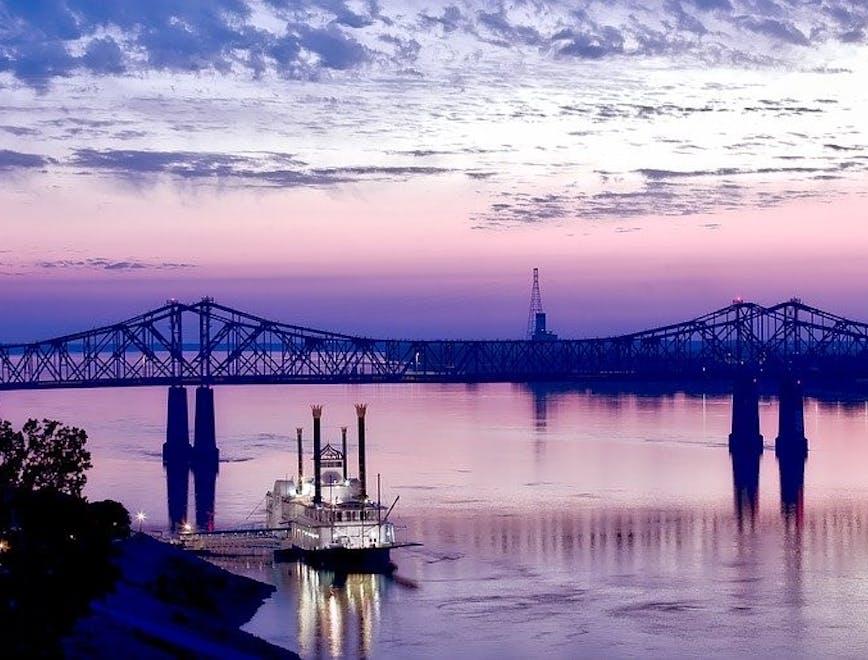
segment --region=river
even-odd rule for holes
[[[172,506],[193,521],[203,523],[226,529],[262,520],[262,498],[275,479],[295,473],[294,428],[302,425],[310,449],[310,403],[324,403],[324,440],[339,445],[340,425],[350,426],[351,474],[355,466],[354,402],[368,402],[368,473],[382,475],[384,502],[401,497],[392,515],[402,539],[423,545],[395,551],[397,578],[351,575],[344,586],[334,586],[330,574],[253,557],[234,562],[235,570],[279,586],[245,629],[307,657],[576,657],[674,657],[766,655],[859,657],[868,652],[868,429],[868,403],[806,400],[805,421],[811,450],[805,466],[779,466],[773,450],[777,426],[777,401],[763,398],[760,415],[766,450],[758,464],[733,467],[727,448],[731,402],[726,394],[634,393],[572,386],[476,385],[283,386],[219,387],[215,394],[221,462],[215,484],[185,482]],[[165,430],[164,388],[2,393],[0,415],[19,424],[29,416],[55,418],[87,429],[94,461],[85,493],[92,499],[113,498],[146,515],[145,529],[168,529],[167,480],[160,456]]]

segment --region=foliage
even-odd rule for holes
[[[48,420],[30,420],[17,432],[8,422],[0,422],[0,633],[4,657],[55,657],[61,654],[60,640],[87,611],[92,600],[111,589],[118,576],[118,569],[113,560],[117,541],[130,535],[130,516],[122,504],[112,501],[88,502],[80,495],[86,481],[85,471],[91,466],[90,455],[84,446],[88,435],[82,430]]]
[[[129,535],[129,515],[118,502],[87,503],[84,499],[45,489],[38,491],[6,490],[0,517],[0,537],[5,541],[5,549],[0,556],[0,637],[10,657],[52,656],[59,653],[59,641],[71,628],[77,619],[86,613],[92,600],[111,589],[119,572],[112,559],[115,547],[114,541]]]
[[[84,430],[64,425],[57,421],[29,419],[19,431],[15,431],[8,421],[0,421],[0,487],[15,488],[30,491],[46,489],[79,497],[86,482],[86,470],[92,466],[90,453],[84,448],[88,437]]]

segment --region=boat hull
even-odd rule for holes
[[[314,568],[349,573],[392,573],[395,569],[395,565],[390,561],[390,547],[344,548],[326,548],[314,550],[306,549],[294,545],[290,547],[275,550],[275,561],[282,562],[302,561]]]

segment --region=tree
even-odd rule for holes
[[[130,515],[120,503],[106,500],[89,504],[81,495],[91,463],[90,453],[84,448],[88,436],[83,430],[63,425],[56,421],[30,419],[18,431],[8,422],[0,420],[0,540],[3,544],[0,554],[0,637],[3,657],[62,657],[61,639],[87,611],[91,602],[112,588],[120,573],[120,567],[114,560],[119,541],[127,537],[130,530]]]
[[[90,453],[85,449],[87,434],[84,430],[64,425],[57,421],[44,419],[40,422],[30,418],[19,431],[15,431],[9,421],[0,421],[0,487],[21,489],[28,491],[48,490],[80,497],[86,481],[86,471],[92,466]]]

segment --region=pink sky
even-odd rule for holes
[[[4,323],[6,339],[33,339],[130,316],[172,297],[193,301],[204,295],[284,321],[379,336],[520,336],[524,325],[532,266],[542,269],[543,297],[553,327],[566,337],[616,333],[687,318],[727,304],[736,295],[768,304],[794,296],[836,312],[867,319],[864,273],[868,264],[868,235],[863,226],[867,202],[855,193],[820,202],[793,202],[774,208],[677,217],[654,217],[584,223],[562,222],[504,229],[474,228],[465,221],[477,204],[472,192],[448,180],[422,184],[383,184],[363,195],[305,190],[259,194],[241,190],[189,196],[168,185],[135,193],[93,183],[34,195],[0,195],[1,214],[16,221],[6,228],[0,303],[19,311]],[[94,257],[140,262],[148,267],[118,272],[94,267],[39,267],[42,262],[74,261]],[[190,268],[156,268],[165,262],[191,264]]]

